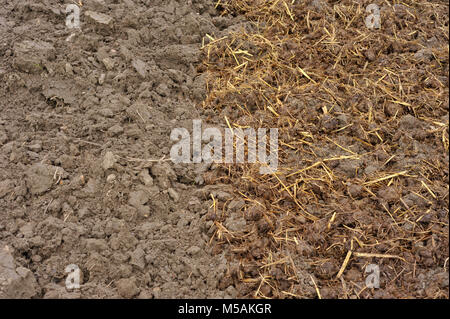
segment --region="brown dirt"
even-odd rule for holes
[[[64,25],[66,4],[56,0],[0,1],[0,298],[233,298],[237,297],[292,298],[353,298],[448,298],[448,3],[437,1],[422,4],[407,0],[410,9],[383,7],[383,30],[368,31],[363,24],[364,11],[351,1],[308,1],[301,5],[285,1],[221,1],[216,9],[210,0],[82,1],[81,30],[70,30]],[[171,130],[176,127],[192,128],[192,120],[202,118],[210,124],[226,127],[225,115],[231,124],[280,127],[280,174],[269,176],[255,174],[258,165],[224,166],[214,164],[176,165],[169,160]],[[364,289],[364,267],[373,262],[381,267],[381,289]],[[74,263],[82,269],[81,290],[67,292],[65,267]],[[106,14],[112,21],[103,20],[91,12]],[[236,59],[248,65],[236,69]],[[362,1],[361,8],[371,2]]]
[[[174,165],[169,161],[170,133],[174,127],[192,127],[191,120],[201,117],[195,106],[205,93],[205,85],[195,68],[201,59],[200,45],[205,33],[216,34],[239,22],[239,18],[219,18],[210,1],[87,1],[83,1],[80,32],[65,27],[65,6],[59,1],[1,1],[0,5],[0,106],[0,207],[2,214],[0,222],[0,240],[2,252],[0,260],[0,277],[7,282],[0,295],[11,297],[108,297],[177,298],[236,297],[238,293],[232,284],[218,290],[218,283],[227,274],[227,263],[223,254],[212,257],[209,242],[211,235],[205,221],[210,190],[200,187],[202,173],[208,169],[207,165],[188,166]],[[82,268],[83,280],[80,291],[69,293],[64,286],[66,275],[65,266],[75,264]],[[108,25],[96,20],[88,11],[106,14],[113,20]],[[19,266],[27,270],[27,276],[18,276]]]

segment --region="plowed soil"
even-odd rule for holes
[[[115,1],[0,0],[0,298],[448,298],[449,105],[448,92],[448,1],[406,2],[378,1],[382,17],[381,29],[369,30],[364,23],[368,1],[286,1],[129,0]],[[260,176],[257,165],[175,164],[170,160],[171,132],[175,127],[191,130],[194,118],[215,127],[277,127],[280,132],[278,173]],[[70,3],[80,5],[81,26],[72,30],[65,25],[66,5]],[[67,265],[78,265],[82,274],[80,289],[66,290]],[[380,288],[367,288],[365,270],[370,263],[380,268]]]

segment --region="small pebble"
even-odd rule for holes
[[[115,174],[111,174],[107,176],[107,182],[110,183],[114,182],[116,180],[116,176]]]

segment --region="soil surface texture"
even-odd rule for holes
[[[91,0],[69,1],[47,0],[0,0],[0,298],[448,298],[449,272],[449,195],[448,1],[400,1],[164,0]],[[197,118],[205,127],[232,128],[279,128],[279,166],[275,174],[259,174],[260,164],[175,164],[170,157],[173,128],[186,128],[191,134]],[[365,25],[366,8],[372,1],[380,7],[381,28],[372,30]],[[66,25],[68,4],[79,7],[80,27],[71,29]],[[69,269],[79,269],[80,288],[67,289]],[[377,275],[379,287],[368,287],[367,276]]]

